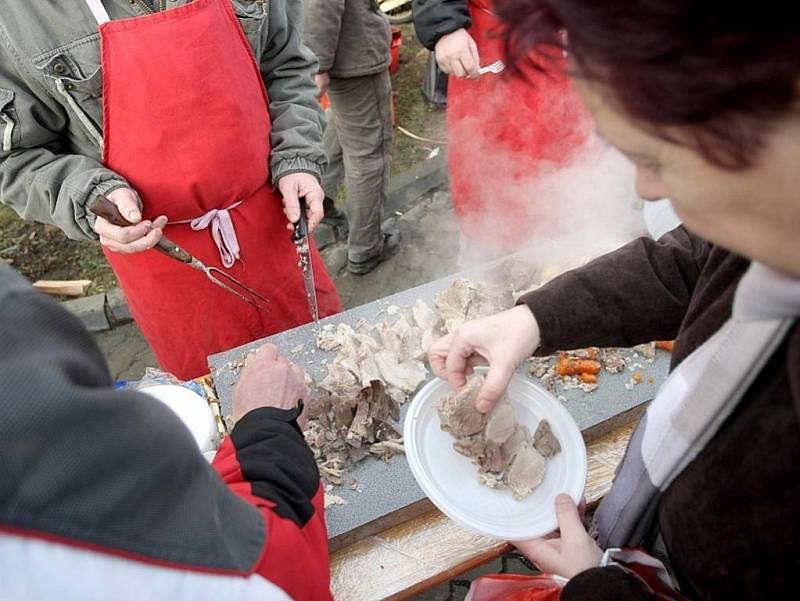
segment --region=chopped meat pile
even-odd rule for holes
[[[402,437],[395,425],[399,419],[399,408],[429,375],[424,362],[426,348],[438,333],[438,317],[428,305],[419,299],[410,311],[402,311],[396,306],[389,307],[385,313],[394,320],[385,320],[375,325],[360,322],[355,329],[345,323],[323,326],[317,337],[317,348],[337,353],[326,365],[326,375],[319,383],[309,382],[313,392],[306,438],[314,453],[322,476],[328,483],[339,484],[348,466],[369,456],[387,459],[395,454],[404,452]]]
[[[319,388],[315,389],[308,408],[309,425],[305,432],[306,439],[313,452],[323,478],[331,484],[342,484],[344,472],[348,466],[369,456],[384,458],[403,452],[402,435],[390,422],[399,420],[399,406],[389,394],[380,380],[375,380],[353,395],[348,388],[334,394]]]
[[[517,423],[513,408],[506,399],[501,399],[488,414],[482,414],[474,408],[475,398],[484,381],[483,375],[470,378],[464,387],[445,396],[442,400],[438,410],[441,429],[451,434],[455,440],[453,446],[456,451],[468,457],[478,466],[479,478],[481,483],[492,488],[509,489],[517,500],[525,499],[541,484],[545,475],[545,460],[560,452],[561,448],[547,421],[541,420],[536,431],[532,436],[527,427]]]
[[[514,298],[510,289],[499,285],[475,282],[464,278],[455,278],[448,288],[438,293],[435,298],[435,306],[442,324],[442,334],[451,333],[466,321],[486,316],[492,315],[514,306]]]

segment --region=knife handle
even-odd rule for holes
[[[109,199],[102,195],[98,195],[89,206],[89,210],[98,217],[102,217],[114,225],[121,227],[126,227],[134,225],[124,217],[119,211],[117,206]],[[193,257],[186,251],[163,235],[155,246],[156,249],[170,257],[185,263],[192,263]]]
[[[307,205],[305,196],[301,196],[298,200],[300,212],[299,218],[295,225],[291,236],[291,240],[296,243],[308,237],[308,228],[306,215]]]

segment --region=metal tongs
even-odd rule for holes
[[[315,323],[319,322],[318,304],[317,299],[314,276],[309,243],[309,234],[306,215],[306,211],[307,207],[305,197],[299,197],[300,216],[294,227],[291,237],[291,241],[295,244],[298,255],[298,265],[301,269],[303,277],[305,292],[308,305],[311,316]]]
[[[209,267],[193,256],[187,251],[164,236],[162,236],[156,245],[155,249],[170,257],[204,273],[210,281],[254,307],[263,311],[271,310],[264,304],[270,301],[237,279],[216,267]],[[89,207],[91,212],[117,226],[126,227],[134,224],[124,218],[114,203],[104,196],[98,195]]]

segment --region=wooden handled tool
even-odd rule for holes
[[[96,215],[105,219],[114,225],[121,227],[125,227],[134,225],[119,212],[118,208],[111,200],[99,194],[89,206],[90,211]],[[193,258],[191,254],[181,247],[162,235],[156,246],[157,249],[167,255],[177,260],[188,264],[192,262]]]
[[[263,311],[270,311],[264,304],[270,301],[240,281],[219,268],[206,265],[183,248],[162,235],[160,239],[155,246],[155,249],[170,257],[204,273],[208,279],[218,286],[233,294],[245,302]],[[89,206],[89,210],[97,216],[102,217],[114,225],[124,227],[133,225],[119,212],[118,208],[111,200],[99,194]]]

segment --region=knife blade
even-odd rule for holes
[[[299,197],[300,214],[299,221],[295,224],[291,239],[295,245],[298,256],[298,265],[302,272],[306,297],[311,316],[316,324],[319,322],[318,306],[313,269],[311,258],[309,236],[306,212],[307,207],[305,197]]]

